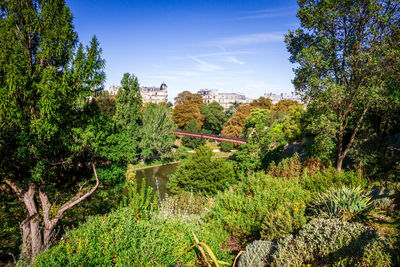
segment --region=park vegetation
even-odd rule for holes
[[[400,1],[323,1],[299,0],[300,29],[288,33],[285,39],[291,62],[296,63],[294,85],[303,102],[282,100],[274,104],[270,99],[261,97],[246,105],[235,104],[226,111],[216,102],[204,104],[200,95],[184,91],[175,98],[175,105],[142,103],[138,77],[125,72],[117,96],[112,96],[103,90],[105,63],[99,41],[95,35],[87,47],[80,43],[72,23],[72,15],[64,1],[11,1],[0,3],[0,191],[0,261],[11,261],[22,266],[214,266],[224,265],[247,266],[395,266],[400,264],[399,202],[400,198],[400,92],[399,88],[400,58]],[[138,183],[130,166],[172,162],[181,162],[168,182],[168,195],[163,199],[144,182]],[[228,143],[217,144],[230,158],[220,158],[213,150],[217,145],[199,138],[177,137],[171,133],[176,129],[246,138],[248,143],[239,146]]]

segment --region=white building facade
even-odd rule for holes
[[[153,87],[149,87],[141,86],[140,91],[142,98],[143,103],[146,103],[151,102],[157,104],[164,103],[162,102],[167,103],[168,99],[168,95],[167,90],[168,86],[164,83],[162,83],[160,87],[152,86]]]
[[[298,101],[300,104],[301,102],[301,98],[295,94],[293,93],[288,94],[288,93],[275,94],[273,93],[265,93],[264,96],[265,98],[269,98],[272,100],[273,104],[275,104],[281,100],[291,100]]]
[[[210,103],[214,101],[220,104],[224,109],[228,109],[230,107],[236,102],[236,103],[245,104],[249,104],[252,100],[245,95],[241,93],[219,93],[217,89],[202,89],[197,92],[203,97],[203,102],[206,103]]]

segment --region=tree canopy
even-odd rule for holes
[[[87,48],[78,43],[78,38],[72,23],[72,14],[64,1],[2,1],[0,5],[0,158],[0,179],[10,187],[25,206],[27,213],[26,219],[21,223],[23,246],[23,254],[28,257],[34,256],[42,249],[47,247],[54,233],[55,226],[66,210],[74,206],[92,194],[99,184],[97,177],[95,185],[79,193],[72,199],[50,212],[52,205],[49,199],[50,193],[77,183],[80,179],[74,178],[73,172],[78,170],[83,173],[90,171],[90,164],[95,162],[94,146],[82,139],[82,135],[86,135],[94,129],[86,127],[94,116],[90,96],[101,89],[105,76],[103,71],[104,65],[98,41],[95,35]],[[42,212],[38,211],[35,199],[41,200]],[[39,220],[39,214],[44,217]],[[95,132],[90,133],[95,136]]]
[[[140,146],[142,151],[141,154],[144,158],[155,156],[159,156],[164,157],[168,155],[171,150],[175,140],[175,137],[172,133],[172,131],[175,127],[174,123],[172,122],[170,109],[169,111],[165,105],[159,105],[151,103],[146,106],[143,117],[143,125],[140,131],[142,140],[141,138]]]
[[[336,168],[341,171],[343,161],[354,142],[365,118],[372,106],[377,105],[385,98],[391,95],[386,93],[392,82],[385,77],[395,67],[398,71],[399,53],[399,1],[384,0],[380,1],[328,1],[298,0],[300,8],[297,14],[301,24],[299,29],[288,33],[285,40],[288,50],[291,54],[290,61],[298,64],[295,70],[295,78],[293,82],[297,91],[308,105],[308,111],[312,113],[315,120],[331,120],[330,128],[314,127],[314,135],[324,135],[336,144]]]
[[[221,132],[223,126],[226,122],[227,120],[227,116],[224,111],[223,107],[218,103],[217,102],[213,102],[208,104],[204,104],[201,108],[201,112],[204,116],[204,119],[202,128],[207,131],[211,133],[218,134]]]
[[[178,127],[182,129],[193,119],[195,119],[198,125],[202,126],[204,118],[204,114],[201,114],[200,110],[203,105],[202,96],[198,94],[193,94],[187,91],[179,93],[175,100],[175,106],[173,116],[173,121]]]
[[[205,194],[209,193],[214,194],[223,189],[236,182],[236,178],[233,169],[232,165],[222,159],[217,159],[213,157],[213,153],[211,149],[205,146],[201,146],[196,149],[196,153],[194,153],[185,161],[179,166],[168,182],[168,186],[172,192],[189,191],[193,190],[193,191]]]

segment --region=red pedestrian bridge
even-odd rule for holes
[[[239,138],[221,135],[212,134],[200,133],[193,132],[187,131],[183,131],[177,130],[172,132],[173,134],[178,135],[185,136],[196,137],[204,139],[215,140],[221,142],[228,142],[238,144],[243,144],[247,143],[247,139],[243,138]]]

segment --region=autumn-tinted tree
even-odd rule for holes
[[[100,112],[110,118],[113,118],[114,114],[115,116],[116,106],[116,96],[112,95],[111,95],[106,91],[102,91],[104,92],[99,93],[95,99],[95,101],[99,108]]]
[[[289,107],[294,106],[300,105],[300,103],[294,100],[286,99],[282,99],[284,100],[281,100],[274,105],[274,111],[283,112],[287,112],[289,108]]]
[[[272,100],[268,98],[260,97],[260,98],[253,100],[250,104],[250,106],[263,109],[271,110],[273,109],[273,105]]]
[[[64,1],[1,1],[0,8],[0,162],[0,182],[7,184],[24,206],[26,210],[26,218],[20,225],[23,243],[22,247],[23,257],[35,257],[40,250],[47,248],[55,234],[55,227],[66,211],[90,196],[96,189],[99,184],[97,177],[93,186],[89,183],[81,184],[81,191],[76,186],[90,170],[94,162],[93,145],[83,140],[81,136],[87,136],[91,130],[87,128],[88,122],[94,116],[91,111],[90,95],[102,88],[104,77],[104,62],[101,58],[97,38],[93,38],[89,46],[85,50],[81,44],[76,51],[78,38],[72,24],[72,15]],[[57,193],[66,191],[72,196],[69,200],[60,196],[58,206],[52,205],[52,197]],[[76,177],[77,171],[82,174]],[[95,130],[91,135],[96,136]]]
[[[173,121],[179,128],[183,129],[192,119],[196,120],[198,125],[202,126],[204,118],[204,115],[201,114],[200,110],[203,105],[202,96],[198,94],[193,94],[187,91],[179,93],[175,100],[175,106],[173,116]]]
[[[378,105],[389,95],[385,93],[392,82],[386,76],[394,67],[398,70],[395,64],[399,59],[398,32],[398,26],[400,21],[399,10],[399,1],[382,0],[364,1],[354,1],[298,0],[300,8],[297,15],[300,20],[301,26],[298,30],[289,32],[285,39],[288,49],[291,54],[290,60],[298,66],[295,71],[294,83],[296,90],[303,98],[315,120],[325,121],[330,120],[330,128],[326,130],[316,127],[314,135],[324,135],[336,145],[335,153],[336,166],[338,170],[342,169],[343,161],[356,139],[365,118],[372,106]]]
[[[254,108],[249,105],[240,105],[234,115],[231,117],[223,128],[221,132],[221,134],[229,136],[239,137],[242,133],[244,127],[245,121],[246,118],[251,115],[251,110]]]
[[[233,102],[231,106],[225,111],[228,120],[232,117],[237,110],[238,108],[238,107],[242,104],[236,101],[234,102]]]
[[[227,121],[227,117],[222,106],[216,102],[213,102],[208,104],[204,104],[201,108],[201,112],[204,116],[204,119],[202,128],[207,131],[211,133],[218,134],[221,132],[223,126],[226,122]]]
[[[151,157],[157,156],[164,157],[170,153],[175,140],[175,136],[171,133],[175,127],[174,123],[172,122],[170,110],[167,109],[165,105],[159,105],[151,103],[146,106],[145,111],[143,117],[143,125],[140,130],[141,134],[141,140],[140,144],[141,152],[142,157],[146,158]]]

